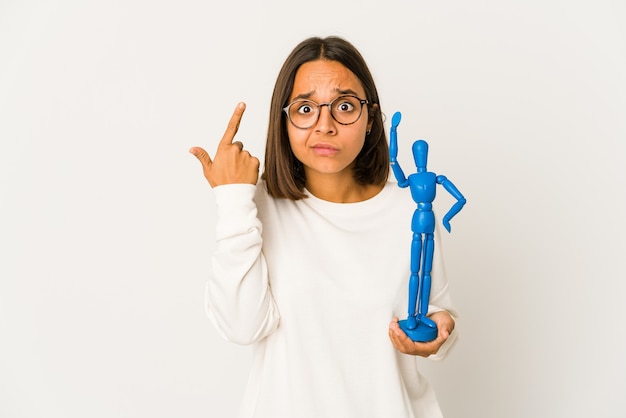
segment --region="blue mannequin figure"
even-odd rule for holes
[[[457,201],[450,209],[443,218],[443,224],[447,231],[451,232],[450,221],[464,206],[466,200],[454,184],[445,177],[426,170],[428,153],[428,144],[422,140],[418,140],[413,143],[412,149],[417,172],[406,177],[397,161],[398,148],[397,143],[397,128],[401,120],[401,113],[397,112],[392,116],[389,148],[391,167],[400,188],[410,187],[411,195],[417,206],[413,216],[411,226],[413,234],[411,249],[411,258],[409,287],[408,316],[406,320],[399,321],[400,328],[414,341],[425,342],[435,339],[438,333],[436,323],[427,317],[430,295],[432,262],[434,251],[434,240],[435,218],[431,203],[435,200],[437,183],[442,185]]]

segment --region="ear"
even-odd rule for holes
[[[379,109],[378,104],[374,103],[371,107],[372,108],[368,108],[368,118],[367,131],[370,132],[373,124],[374,118]]]

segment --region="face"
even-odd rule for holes
[[[352,176],[352,167],[355,159],[363,147],[367,130],[370,128],[367,105],[363,105],[363,109],[360,117],[355,123],[348,125],[343,125],[339,123],[332,117],[328,106],[321,107],[318,122],[306,129],[296,128],[291,122],[287,121],[287,130],[291,147],[295,156],[304,166],[307,183],[318,176]],[[298,70],[295,77],[293,90],[290,96],[289,103],[301,99],[311,100],[317,103],[328,103],[339,96],[349,94],[366,100],[365,92],[359,79],[348,69],[337,61],[318,60],[303,64]]]

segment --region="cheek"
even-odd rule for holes
[[[297,158],[300,159],[301,152],[306,145],[306,141],[308,136],[306,135],[306,131],[298,130],[294,128],[288,128],[287,133],[288,133],[289,143],[292,151]]]
[[[365,144],[365,138],[361,138],[361,140],[355,143],[355,148],[354,152],[355,154],[355,158],[361,151],[364,148]]]
[[[359,151],[364,147],[366,140],[366,134],[367,128],[365,125],[363,128],[359,128],[357,132],[354,133],[354,141],[355,147],[358,147]]]

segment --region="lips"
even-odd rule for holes
[[[336,154],[340,151],[339,150],[338,148],[329,144],[321,143],[315,145],[311,147],[314,153],[321,156],[331,156]]]

